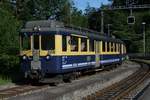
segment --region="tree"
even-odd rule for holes
[[[141,24],[142,22],[146,22],[146,36],[148,36],[150,28],[149,30],[150,25],[149,21],[150,15],[149,10],[143,9],[145,10],[141,10],[142,9],[138,10],[134,10],[133,15],[135,16],[136,20],[136,21],[135,25],[128,25],[127,22],[127,17],[129,16],[129,12],[128,10],[108,11],[104,11],[104,32],[107,33],[107,24],[112,24],[111,28],[112,32],[111,33],[122,40],[129,40],[127,42],[129,49],[128,47],[128,52],[141,52],[143,51],[142,42],[143,41],[142,34]],[[92,29],[99,31],[101,30],[101,10],[102,8],[106,8],[110,5],[104,5],[100,8],[95,10],[90,10],[93,8],[89,8],[87,12],[88,18],[89,27]],[[112,5],[126,5],[126,0],[113,0],[113,3]],[[147,46],[149,45],[149,37],[145,37],[147,38],[146,43]],[[147,47],[147,48],[146,51],[149,52],[149,47]],[[149,1],[147,0],[143,2],[146,3]],[[139,2],[139,4],[143,4],[141,3]]]
[[[0,8],[0,74],[10,75],[10,74],[13,70],[11,69],[15,68],[13,69],[17,68],[17,64],[19,64],[19,61],[17,56],[19,53],[19,40],[18,42],[19,38],[19,33],[18,31],[20,27],[20,23],[15,17],[15,16],[6,9],[2,8]]]
[[[17,14],[19,19],[24,20],[36,20],[41,19],[39,20],[44,19],[51,19],[60,20],[61,17],[59,17],[63,15],[60,15],[64,13],[62,13],[63,9],[67,9],[70,8],[70,3],[69,0],[41,0],[43,1],[39,0],[17,0],[16,4]],[[69,7],[67,7],[68,5]],[[68,8],[65,8],[66,7]]]
[[[82,11],[77,9],[78,8],[72,7],[71,11],[71,15],[69,19],[70,19],[70,23],[73,25],[86,28],[88,27],[88,21],[86,15],[83,14]]]

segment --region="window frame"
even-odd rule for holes
[[[68,41],[67,37],[69,36],[66,35],[62,35],[62,52],[67,52],[67,49],[68,45],[67,47],[68,43],[67,44]],[[65,37],[65,41],[66,39],[65,44],[66,46],[64,51],[64,46],[63,42],[64,44],[63,37]]]

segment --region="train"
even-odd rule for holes
[[[126,58],[126,47],[124,42],[120,40],[115,38],[116,37],[105,36],[98,32],[84,28],[78,27],[76,27],[72,25],[66,25],[61,22],[56,21],[52,20],[40,20],[36,21],[30,21],[26,22],[25,26],[21,29],[19,36],[20,40],[20,59],[21,69],[24,74],[24,77],[27,78],[34,79],[39,81],[43,81],[49,79],[50,81],[54,81],[61,78],[62,79],[69,79],[74,73],[78,73],[90,70],[100,69],[104,69],[106,66],[114,64],[114,65],[121,64]]]

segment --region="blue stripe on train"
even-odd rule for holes
[[[67,72],[75,70],[78,70],[90,68],[94,68],[95,64],[96,64],[95,59],[95,55],[84,55],[82,56],[70,56],[62,57],[62,64],[61,71],[63,72]],[[115,62],[120,62],[121,60],[121,56],[119,55],[100,55],[100,62],[99,62],[101,65]]]
[[[80,67],[87,66],[95,65],[96,64],[95,60],[94,62],[87,62],[74,64],[70,64],[62,65],[62,69],[76,68]],[[118,59],[114,59],[104,60],[100,60],[100,62],[98,63],[103,64],[116,62],[119,62],[120,61],[119,57]]]
[[[46,57],[42,57],[40,58],[42,70],[43,73],[54,73],[52,74],[61,73],[73,71],[80,70],[84,69],[93,68],[96,63],[95,60],[95,55],[83,55],[79,56],[51,56],[49,60],[46,59]],[[122,56],[118,55],[100,55],[100,64],[106,64],[114,62],[118,62],[121,61]],[[26,60],[21,62],[21,66],[24,72],[25,71],[29,71],[30,69],[30,63],[32,59],[28,60]]]

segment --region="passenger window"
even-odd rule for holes
[[[72,36],[71,37],[71,51],[78,51],[78,37]]]
[[[108,43],[107,41],[107,52],[110,52],[111,51],[111,47],[109,46],[111,46],[109,41]]]
[[[89,40],[89,51],[94,52],[94,40]]]
[[[81,51],[87,51],[87,39],[85,38],[81,38]]]
[[[117,52],[117,44],[115,42],[115,52]]]
[[[105,46],[105,42],[104,41],[102,42],[103,52],[105,52],[106,51]]]
[[[104,41],[102,42],[103,52],[105,52],[106,51],[105,46],[105,42]]]
[[[44,50],[54,50],[55,48],[55,35],[44,35],[42,36],[41,37],[41,49]]]
[[[63,51],[67,51],[67,36],[62,36],[62,49]]]

